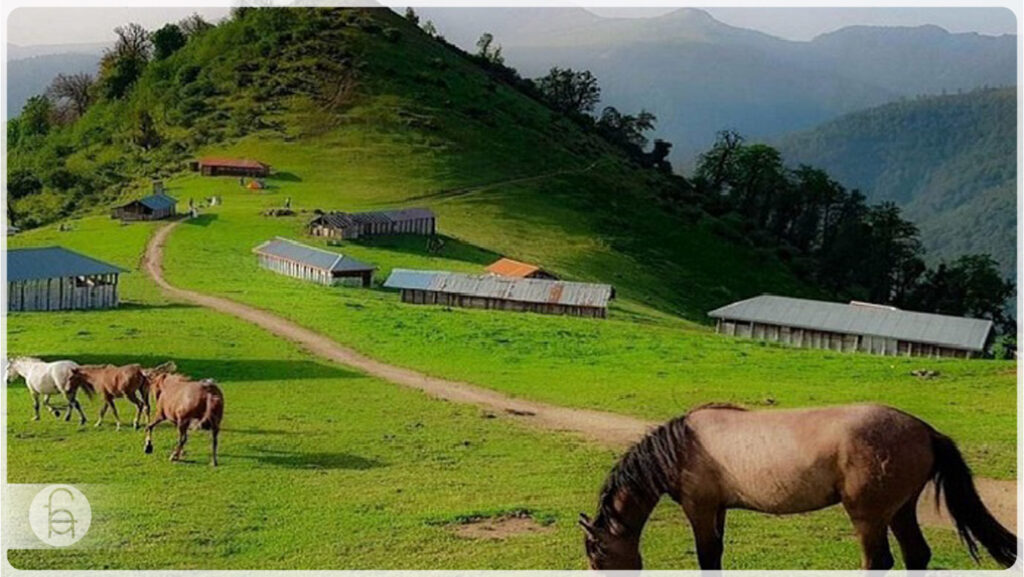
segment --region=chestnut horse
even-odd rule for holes
[[[917,418],[893,408],[876,405],[855,405],[803,410],[748,411],[731,405],[704,405],[657,428],[629,450],[613,468],[602,489],[596,519],[580,514],[589,565],[594,569],[642,569],[639,541],[649,515],[664,493],[680,504],[693,529],[700,569],[721,569],[726,510],[745,509],[780,515],[812,511],[841,503],[849,516],[862,549],[862,569],[888,570],[894,563],[887,536],[890,529],[899,543],[907,570],[926,569],[932,555],[915,517],[917,501],[927,482],[935,482],[937,498],[942,492],[960,537],[976,561],[979,542],[1001,566],[1012,567],[1017,557],[1017,538],[995,520],[979,498],[969,470],[954,442]]]
[[[152,435],[153,428],[164,420],[168,420],[177,426],[179,435],[177,446],[170,457],[173,462],[181,459],[189,428],[210,430],[212,439],[212,465],[217,467],[217,452],[219,428],[223,416],[224,402],[223,394],[212,378],[194,382],[188,376],[172,372],[176,369],[173,363],[166,363],[153,369],[146,370],[145,373],[156,400],[154,416],[146,428],[144,451],[148,454],[153,452]]]
[[[121,422],[113,399],[125,397],[136,407],[136,414],[133,423],[135,429],[139,429],[141,416],[145,410],[148,420],[150,413],[148,383],[141,366],[137,364],[119,366],[108,365],[85,365],[75,368],[71,374],[71,381],[80,386],[88,386],[103,396],[104,403],[100,410],[95,426],[100,426],[108,408],[113,412],[117,429],[121,428]]]

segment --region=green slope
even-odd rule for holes
[[[107,202],[143,194],[149,177],[178,174],[197,153],[248,155],[273,164],[308,208],[352,210],[397,205],[426,205],[438,211],[442,233],[491,253],[537,262],[570,278],[614,283],[628,307],[652,308],[702,321],[707,310],[725,302],[763,292],[800,293],[807,292],[771,254],[715,236],[713,221],[672,217],[656,206],[658,196],[677,184],[663,176],[632,165],[619,151],[481,68],[463,54],[434,40],[394,13],[384,10],[256,10],[211,30],[165,61],[151,64],[127,100],[98,102],[80,121],[40,139],[24,139],[12,152],[9,171],[24,170],[42,176],[44,191],[12,203],[21,221],[53,219],[68,209],[84,214]],[[143,110],[153,118],[163,143],[149,151],[133,144]]]
[[[825,169],[844,185],[861,189],[873,202],[891,200],[903,207],[908,218],[920,226],[922,238],[933,260],[950,259],[965,253],[987,253],[996,258],[1006,276],[1016,277],[1016,89],[1006,88],[937,97],[919,98],[847,115],[808,132],[793,135],[780,142],[780,148],[789,163],[806,163]]]

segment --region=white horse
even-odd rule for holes
[[[47,362],[31,357],[19,357],[7,361],[6,372],[8,382],[13,382],[19,376],[23,377],[34,402],[34,420],[39,420],[40,396],[49,411],[56,417],[60,418],[60,411],[50,404],[50,395],[61,394],[68,404],[64,420],[69,422],[73,408],[78,411],[82,425],[87,420],[80,403],[75,399],[78,387],[71,379],[72,373],[80,365],[70,360]],[[91,397],[93,392],[87,384],[80,387]]]

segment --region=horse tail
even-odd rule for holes
[[[72,372],[70,379],[69,379],[74,387],[74,390],[80,389],[84,391],[90,400],[93,400],[96,392],[94,386],[85,376],[78,372],[78,366]]]
[[[953,440],[940,433],[932,431],[932,444],[934,460],[933,480],[936,486],[936,502],[945,491],[945,501],[960,537],[967,547],[973,559],[978,560],[978,544],[980,543],[998,563],[1005,567],[1013,567],[1017,558],[1017,538],[993,517],[980,498],[974,485],[971,472]]]
[[[198,428],[205,430],[210,430],[218,427],[223,413],[223,396],[219,388],[211,381],[204,381],[204,387],[206,394],[206,405],[204,414],[198,423]]]

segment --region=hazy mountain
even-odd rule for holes
[[[44,92],[54,77],[62,73],[68,74],[82,72],[95,73],[103,49],[107,43],[93,44],[47,45],[25,47],[11,44],[7,44],[7,118],[17,116],[28,99],[32,96]]]
[[[807,163],[823,168],[844,185],[861,189],[872,201],[893,201],[903,207],[908,218],[918,224],[933,261],[966,253],[988,253],[998,260],[1005,275],[1015,277],[1016,255],[1016,89],[1007,89],[983,90],[964,94],[913,99],[847,115],[809,131],[783,138],[778,144],[788,164]]]
[[[972,89],[981,86],[1012,85],[1016,80],[1015,37],[949,33],[935,26],[911,28],[849,27],[805,42],[787,40],[721,23],[702,10],[684,8],[656,18],[605,18],[576,8],[476,9],[431,8],[419,10],[422,20],[431,19],[447,39],[472,51],[481,32],[492,32],[507,61],[527,77],[541,76],[553,65],[587,68],[597,75],[604,90],[604,103],[629,111],[647,108],[659,117],[659,134],[676,144],[673,159],[684,167],[712,141],[716,132],[728,127],[755,138],[768,138],[807,128],[849,112],[889,102],[903,96]]]

